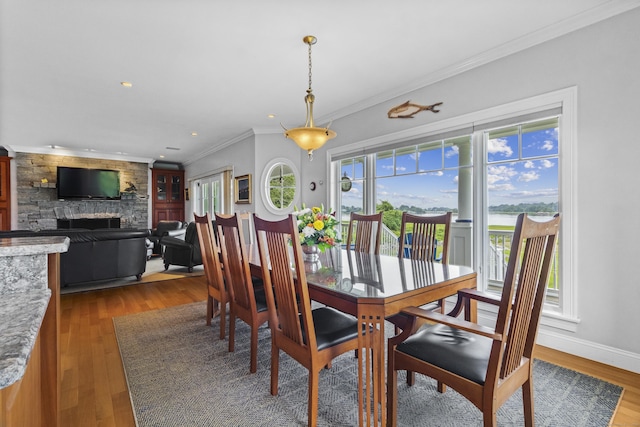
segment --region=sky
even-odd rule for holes
[[[558,201],[558,129],[554,127],[527,129],[525,125],[519,134],[517,127],[489,134],[486,153],[486,176],[488,195],[488,207],[503,204],[533,203],[540,202],[549,203]],[[459,163],[461,157],[457,145],[444,144],[437,146],[419,146],[418,150],[397,150],[395,154],[395,175],[393,158],[387,151],[378,156],[376,163],[376,184],[377,202],[384,200],[396,207],[403,205],[426,208],[437,207],[457,208]],[[342,193],[344,206],[362,206],[362,185],[363,167],[357,166],[342,167],[342,172],[355,179],[351,191]]]

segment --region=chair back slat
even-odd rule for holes
[[[377,214],[367,215],[351,213],[346,244],[347,249],[352,249],[357,252],[363,252],[379,254],[380,248],[380,243],[382,228],[382,212]]]
[[[304,352],[317,347],[311,312],[311,308],[304,268],[303,258],[295,216],[290,215],[285,219],[275,222],[263,220],[254,215],[254,223],[265,284],[266,295],[269,308],[272,331],[285,337],[300,346]],[[295,272],[291,268],[295,265]]]
[[[219,255],[220,251],[215,237],[214,230],[209,214],[208,213],[203,216],[194,215],[195,223],[201,251],[203,265],[208,286],[220,292],[225,292],[225,287]]]
[[[541,223],[529,219],[526,214],[520,214],[516,225],[503,291],[501,305],[496,325],[496,332],[506,334],[499,377],[504,379],[521,365],[523,357],[531,358],[548,280],[550,267],[553,260],[560,221],[559,214],[551,221]]]
[[[227,280],[227,286],[230,296],[234,303],[252,312],[256,312],[256,306],[255,297],[246,250],[244,239],[244,233],[241,227],[240,221],[237,215],[224,215],[216,214],[216,225],[222,254],[225,276]]]
[[[439,227],[444,229],[442,240],[442,253],[441,262],[445,264],[448,263],[449,244],[449,233],[452,215],[451,211],[443,215],[427,216],[420,216],[403,212],[400,232],[398,256],[419,260],[427,260],[432,261],[436,260],[438,244],[437,233]],[[409,234],[412,238],[409,244]]]

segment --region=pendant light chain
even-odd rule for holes
[[[308,43],[308,57],[309,73],[308,75],[309,79],[309,83],[308,92],[311,93],[312,91],[312,60],[311,49],[312,43]]]

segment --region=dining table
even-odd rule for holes
[[[471,267],[383,255],[358,252],[348,249],[335,247],[304,263],[310,298],[317,302],[357,317],[364,331],[359,339],[358,376],[359,410],[359,426],[387,425],[385,339],[385,318],[397,314],[406,307],[423,305],[455,295],[459,289],[476,289],[476,273]],[[252,275],[263,275],[256,245],[250,245],[249,255]],[[476,306],[472,303],[465,317],[472,321],[477,321]]]

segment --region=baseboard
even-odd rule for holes
[[[640,354],[635,353],[589,341],[584,340],[556,332],[552,330],[541,327],[538,332],[537,340],[537,344],[580,357],[640,374]],[[495,325],[495,314],[484,310],[479,310],[478,315],[479,324],[492,327]]]
[[[543,346],[608,365],[640,374],[640,354],[634,353],[624,350],[576,338],[547,330],[539,330],[537,339],[537,343]]]

